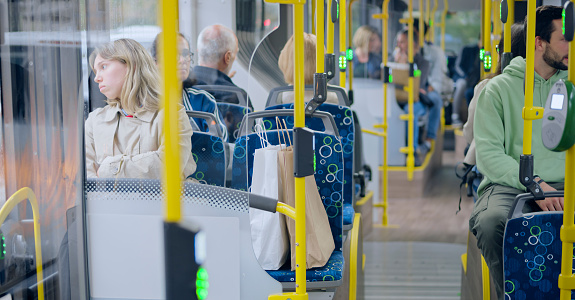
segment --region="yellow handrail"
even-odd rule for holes
[[[182,184],[181,175],[179,138],[179,122],[178,103],[181,98],[181,88],[178,83],[177,74],[177,33],[178,7],[178,2],[175,0],[164,0],[159,3],[161,10],[159,17],[163,33],[160,40],[160,70],[163,81],[162,82],[161,102],[164,110],[164,125],[163,132],[165,139],[165,157],[164,155],[165,166],[163,172],[163,185],[165,189],[166,200],[165,221],[173,223],[180,221],[182,217],[180,200]]]
[[[418,29],[419,35],[418,34],[419,43],[420,47],[423,47],[425,42],[424,17],[424,2],[423,0],[419,0],[419,21],[417,31]]]
[[[493,22],[493,32],[492,36],[493,38],[491,50],[492,58],[492,64],[491,73],[494,74],[497,72],[497,68],[498,64],[499,56],[497,51],[497,47],[499,43],[501,38],[500,33],[501,35],[501,20],[499,16],[500,14],[500,5],[498,5],[499,1],[493,0],[492,8],[493,12],[492,16]],[[500,49],[501,52],[504,49]]]
[[[484,258],[482,254],[481,256],[482,274],[482,286],[483,300],[490,300],[490,276],[488,267]]]
[[[543,116],[537,116],[530,112],[533,112],[533,95],[534,73],[535,35],[536,9],[536,5],[535,0],[528,0],[527,3],[528,8],[527,11],[527,40],[526,59],[525,82],[525,104],[523,110],[524,125],[523,130],[523,155],[530,155],[532,150],[532,120],[542,117]]]
[[[347,51],[347,49],[351,49],[352,53],[353,53],[352,37],[353,33],[353,24],[352,20],[353,16],[352,11],[352,5],[356,0],[350,0],[348,6],[349,17],[348,18],[348,24],[347,28],[348,28],[347,42],[348,46],[346,50]],[[348,61],[349,79],[349,91],[353,90],[353,61]],[[347,52],[346,53],[346,60],[347,58]]]
[[[442,37],[441,44],[441,48],[445,53],[445,34],[446,18],[448,11],[449,7],[448,2],[448,0],[444,0],[444,9],[442,14],[441,31],[441,39]]]
[[[295,270],[296,276],[296,288],[295,293],[291,293],[279,295],[271,295],[267,298],[276,300],[281,299],[305,300],[309,298],[306,292],[306,233],[305,190],[305,177],[295,177],[295,223],[296,234],[295,238],[296,254],[296,266]],[[304,101],[304,44],[303,36],[304,30],[304,8],[305,0],[267,0],[265,2],[287,4],[293,4],[294,8],[294,14],[293,18],[294,26],[294,44],[295,48],[294,63],[294,89],[295,93],[294,122],[294,128],[301,128],[305,127]],[[280,205],[280,211],[284,210]]]
[[[340,53],[343,53],[344,57],[344,62],[346,59],[346,14],[347,16],[346,10],[347,6],[346,4],[346,0],[340,0],[339,7],[340,5],[339,26],[339,43]],[[340,87],[346,89],[346,76],[347,68],[343,71],[340,70]]]
[[[507,12],[508,10],[507,21],[504,26],[504,47],[503,52],[508,53],[512,52],[511,51],[511,27],[514,23],[514,17],[515,19],[514,12],[514,4],[515,0],[507,0],[508,7]]]
[[[434,0],[434,6],[432,10],[430,22],[429,24],[430,28],[430,41],[431,43],[435,43],[435,26],[436,28],[435,22],[436,14],[438,6],[438,0]]]
[[[389,78],[384,78],[383,83],[383,114],[382,123],[377,127],[381,127],[383,131],[381,135],[383,139],[383,157],[381,182],[382,188],[382,198],[381,207],[383,208],[382,219],[382,226],[388,226],[388,220],[388,162],[387,158],[388,152],[387,147],[388,143],[387,134],[388,130],[387,109],[388,98],[387,87]],[[382,4],[382,14],[372,16],[375,18],[382,18],[382,65],[387,69],[388,57],[388,31],[389,9],[389,4],[390,0],[384,0]]]
[[[44,300],[43,269],[43,265],[41,245],[41,235],[39,206],[34,192],[29,187],[24,187],[19,190],[10,197],[2,207],[0,210],[0,224],[3,224],[9,214],[17,204],[27,199],[30,201],[33,214],[34,234],[36,258],[36,266],[38,290],[38,300]]]
[[[426,0],[425,18],[421,18],[428,24],[430,30],[431,28],[432,30],[431,26],[430,19],[430,8],[431,10],[430,4],[430,0]],[[430,42],[429,35],[430,34],[427,34],[426,37],[426,41]]]
[[[575,146],[567,150],[565,170],[564,201],[563,225],[560,234],[562,242],[562,254],[561,273],[559,276],[560,300],[571,299],[571,290],[574,289],[575,278],[573,274],[572,264],[573,250],[573,242],[575,239],[575,226],[574,222],[575,200]],[[568,79],[571,83],[575,81],[575,61],[569,60]],[[569,57],[575,57],[575,45],[570,41],[569,50]]]
[[[325,50],[324,44],[325,36],[325,28],[324,7],[325,5],[324,0],[315,0],[316,24],[316,34],[317,38],[316,55],[316,73],[325,73],[325,60],[324,62]]]
[[[334,52],[334,26],[335,26],[331,17],[331,12],[332,0],[327,0],[328,5],[327,8],[327,12],[328,16],[327,21],[327,40],[326,45],[328,55],[329,54],[333,54]]]
[[[413,178],[414,169],[415,165],[414,152],[414,130],[415,130],[413,122],[414,120],[414,79],[413,74],[410,74],[408,81],[408,121],[408,144],[406,165],[407,169],[407,178],[410,182]],[[414,35],[413,20],[413,0],[409,0],[408,9],[409,13],[408,26],[408,63],[412,65],[414,61],[414,43],[413,39]],[[421,47],[424,45],[420,45]]]

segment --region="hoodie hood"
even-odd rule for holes
[[[523,79],[525,78],[526,60],[521,57],[515,57],[510,63],[503,71],[504,74],[508,74],[514,77],[517,77]],[[540,76],[537,72],[534,72],[534,84],[541,83],[547,81],[551,81],[554,83],[557,79],[566,77],[566,71],[559,70],[548,80],[546,80]]]

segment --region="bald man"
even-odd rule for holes
[[[199,35],[197,43],[198,61],[198,66],[194,67],[194,72],[198,81],[197,85],[221,85],[236,86],[228,75],[235,60],[239,49],[237,37],[232,30],[222,25],[217,24],[204,28]]]

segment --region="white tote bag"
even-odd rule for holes
[[[279,213],[273,213],[256,209],[250,208],[249,212],[250,216],[251,233],[254,252],[258,261],[264,270],[277,270],[284,264],[287,258],[290,245],[284,216]],[[253,170],[251,192],[257,194],[271,198],[278,199],[278,180],[277,153],[282,146],[270,146],[268,143],[265,148],[257,149],[254,154]]]

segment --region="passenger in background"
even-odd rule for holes
[[[164,112],[160,107],[160,79],[157,67],[153,59],[145,48],[132,39],[120,39],[100,46],[90,56],[89,61],[100,90],[107,98],[107,105],[90,113],[85,125],[86,169],[88,178],[139,178],[158,179],[162,178],[164,147],[163,124]],[[185,179],[195,171],[196,167],[191,150],[192,129],[183,105],[179,105],[179,139],[182,171],[181,178]]]
[[[316,72],[316,55],[317,39],[315,35],[304,32],[304,85],[314,85],[314,75]],[[295,80],[294,63],[294,48],[295,46],[293,34],[282,50],[278,59],[278,65],[284,76],[285,82],[290,85],[293,85]],[[282,92],[282,103],[293,103],[295,98],[293,90],[292,92]],[[338,104],[339,102],[337,96],[332,92],[328,92],[327,95],[326,103]],[[313,98],[314,94],[313,90],[306,90],[304,96],[304,101],[309,101]]]
[[[522,57],[515,57],[501,74],[491,79],[479,95],[475,114],[474,133],[476,145],[477,165],[484,177],[478,189],[479,196],[471,215],[469,225],[472,232],[477,238],[477,244],[486,261],[493,279],[499,299],[504,298],[503,253],[502,248],[504,231],[509,211],[517,195],[526,190],[519,180],[519,160],[523,150],[523,121],[522,114],[524,103],[524,86],[526,62]],[[562,33],[562,7],[548,5],[537,7],[536,14],[534,69],[534,83],[533,106],[544,107],[549,92],[556,81],[567,78],[567,68],[569,45]],[[535,158],[534,173],[538,175],[533,179],[539,183],[542,190],[546,192],[563,189],[565,173],[565,152],[553,152],[542,146],[541,131],[542,120],[533,120],[533,129],[531,133],[533,138],[532,153]],[[563,211],[563,198],[548,198],[528,203],[523,209],[524,213],[539,211]]]
[[[465,98],[468,106],[474,94],[474,88],[480,80],[481,64],[479,56],[480,51],[478,42],[476,44],[465,46],[457,58],[455,65],[455,90],[453,98],[452,125],[456,126],[460,126],[462,122],[459,115],[460,110]],[[500,51],[504,50],[500,46]],[[468,115],[468,119],[472,116]]]
[[[207,112],[213,114],[218,122],[218,125],[222,131],[224,141],[227,141],[227,128],[218,108],[214,97],[206,91],[199,90],[192,87],[195,83],[194,77],[190,78],[190,68],[192,61],[193,54],[190,50],[189,43],[182,33],[178,33],[177,43],[178,47],[178,79],[182,87],[182,91],[183,95],[182,99],[184,107],[188,111],[198,111]],[[209,132],[209,126],[214,124],[208,124],[203,118],[194,118],[195,125],[203,132]],[[151,52],[158,64],[158,54],[160,33],[156,37],[152,45]]]
[[[496,73],[489,76],[485,79],[475,86],[474,96],[471,101],[468,110],[468,120],[463,128],[463,133],[466,140],[469,145],[464,161],[466,164],[471,166],[476,165],[476,160],[475,143],[473,133],[474,115],[480,93],[490,79],[502,73],[501,59],[499,59]],[[517,23],[512,25],[511,30],[511,51],[513,58],[518,57],[526,58],[526,48],[525,35],[523,29],[523,23]],[[504,33],[502,33],[499,45],[499,49],[503,49],[504,43]]]
[[[416,165],[421,165],[423,159],[426,153],[430,148],[430,145],[419,145],[419,117],[425,115],[429,107],[429,115],[427,127],[427,139],[435,139],[439,125],[440,119],[441,106],[439,106],[433,101],[427,97],[428,92],[427,88],[430,69],[429,70],[430,63],[424,59],[420,52],[418,35],[414,33],[413,39],[414,53],[414,57],[413,62],[421,72],[420,79],[420,88],[419,101],[415,102],[413,107],[414,119],[414,149],[416,153],[415,162]],[[404,29],[398,33],[396,40],[397,46],[392,55],[394,62],[408,64],[408,30]],[[406,113],[408,113],[408,105],[404,105],[403,108]]]
[[[356,77],[376,79],[381,79],[381,70],[382,56],[381,58],[382,45],[380,35],[374,27],[367,25],[363,25],[357,29],[353,37],[354,52],[353,61],[353,76]]]

